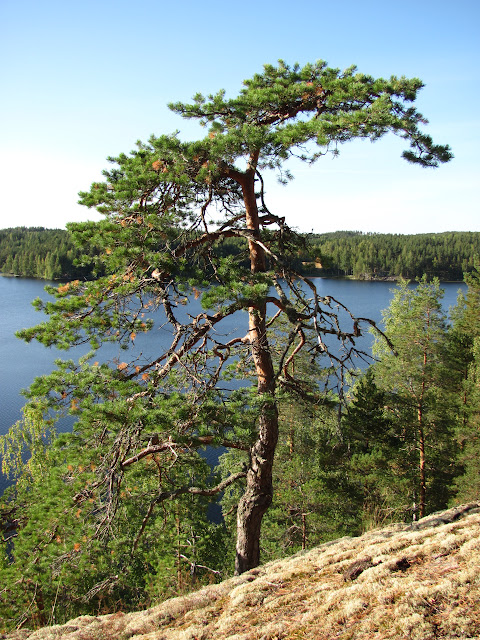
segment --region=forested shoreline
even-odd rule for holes
[[[6,229],[0,229],[0,272],[6,275],[37,278],[51,280],[90,279],[93,275],[91,267],[77,265],[81,260],[81,252],[75,247],[69,232],[61,229],[48,229],[41,227],[17,227]],[[92,257],[96,251],[92,249]]]
[[[450,232],[406,235],[396,234],[364,233],[356,231],[339,231],[334,233],[316,234],[309,234],[306,253],[300,256],[305,268],[317,267],[314,272],[318,275],[341,276],[352,276],[356,278],[377,279],[402,277],[408,279],[421,278],[424,274],[431,278],[435,277],[445,281],[455,281],[463,279],[464,274],[473,271],[476,256],[480,255],[480,232]]]
[[[444,281],[461,281],[464,274],[473,271],[475,256],[480,255],[480,232],[450,232],[406,235],[396,234],[365,233],[358,231],[337,231],[323,234],[301,234],[302,246],[293,258],[294,268],[300,273],[317,276],[350,277],[361,279],[396,279],[401,277],[409,279],[421,278],[425,274],[430,278],[436,277]],[[94,277],[93,268],[75,246],[69,231],[56,229],[18,227],[0,230],[0,272],[4,274],[53,280],[88,279]],[[217,250],[223,255],[239,255],[243,249],[243,243],[237,239],[229,238]],[[98,250],[92,248],[90,258],[94,258]]]

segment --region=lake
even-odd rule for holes
[[[45,316],[34,309],[30,303],[37,297],[47,298],[44,288],[47,283],[41,280],[7,277],[0,277],[0,354],[0,435],[5,434],[8,430],[21,416],[21,408],[26,402],[20,391],[28,387],[35,377],[50,372],[54,367],[54,360],[59,357],[67,359],[74,356],[69,352],[62,352],[35,342],[28,344],[16,338],[15,331],[38,324],[44,320]],[[329,295],[344,303],[356,317],[367,317],[380,324],[382,310],[388,307],[393,294],[394,282],[370,282],[325,278],[314,278],[320,295],[325,296]],[[443,304],[446,311],[456,303],[458,289],[467,289],[463,283],[442,283],[445,293]],[[161,347],[168,336],[163,328],[143,336],[138,336],[136,348],[145,350],[146,341],[157,341],[156,348]],[[241,330],[241,325],[244,314],[234,314],[226,331],[232,334]],[[0,496],[6,485],[6,478],[0,475]],[[369,335],[364,343],[366,350],[370,347],[372,340]],[[114,345],[109,345],[110,355],[114,355],[112,351]],[[77,358],[81,352],[77,350]]]

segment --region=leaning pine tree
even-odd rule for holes
[[[21,337],[66,349],[89,342],[93,352],[78,362],[60,362],[56,371],[31,385],[31,398],[43,398],[44,405],[72,412],[77,416],[76,433],[92,456],[88,484],[72,498],[72,509],[93,501],[97,535],[106,534],[123,501],[135,491],[127,482],[132,468],[141,465],[157,476],[156,488],[143,496],[143,521],[132,543],[133,549],[157,508],[183,494],[214,496],[235,482],[245,483],[237,512],[236,573],[241,573],[259,564],[261,521],[272,500],[272,469],[278,434],[277,394],[284,389],[304,394],[308,391],[295,376],[295,356],[307,347],[312,358],[329,358],[337,373],[342,372],[356,352],[355,340],[370,322],[347,313],[347,326],[340,326],[338,301],[320,296],[312,281],[293,272],[290,258],[297,253],[299,240],[283,218],[268,210],[264,198],[264,170],[278,170],[282,179],[289,179],[283,165],[292,155],[310,163],[329,153],[337,154],[341,144],[357,138],[375,140],[390,132],[408,140],[411,149],[403,153],[405,160],[432,168],[452,157],[448,146],[438,146],[418,128],[427,121],[411,106],[422,86],[421,80],[392,77],[388,81],[358,73],[354,66],[342,72],[321,62],[291,67],[281,61],[246,81],[237,97],[228,99],[223,91],[206,97],[197,93],[192,104],[174,103],[170,109],[207,127],[206,138],[186,143],[176,135],[153,136],[130,154],[108,159],[114,167],[104,172],[105,181],[80,194],[82,204],[100,211],[105,219],[99,223],[71,224],[70,229],[80,247],[98,246],[104,276],[92,282],[72,282],[54,289],[56,301],[36,304],[51,316],[45,324],[20,332]],[[244,450],[246,466],[222,481],[198,484],[194,475],[184,486],[171,483],[173,465],[188,465],[193,453],[206,445]],[[122,356],[100,364],[95,353],[108,340],[123,346]],[[288,340],[276,354],[275,327],[281,316],[289,322]],[[249,318],[243,334],[229,334],[224,322],[243,313]],[[253,380],[250,388],[233,390],[226,380],[234,377]],[[145,350],[138,347],[143,331],[153,336]],[[222,243],[233,240],[238,253],[222,251]],[[199,297],[203,308],[182,305]],[[159,338],[168,331],[171,338],[166,346]],[[314,342],[304,336],[314,334]]]

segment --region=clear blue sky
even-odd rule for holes
[[[209,93],[225,87],[228,95],[235,95],[244,79],[281,58],[288,63],[304,63],[322,59],[341,69],[356,63],[360,71],[377,76],[403,75],[421,78],[425,84],[416,106],[431,121],[426,130],[439,143],[450,143],[456,159],[436,170],[425,170],[401,160],[402,140],[390,136],[376,143],[358,142],[342,147],[340,159],[324,158],[311,168],[291,166],[296,179],[284,188],[269,176],[266,195],[269,208],[303,231],[325,232],[340,229],[403,233],[439,232],[449,230],[480,231],[479,112],[480,4],[479,0],[405,0],[398,2],[375,0],[314,1],[246,0],[241,3],[223,1],[103,0],[0,0],[1,97],[0,104],[0,227],[27,226],[65,227],[65,222],[95,218],[96,214],[77,205],[77,193],[100,178],[108,156],[132,150],[137,140],[179,129],[185,140],[199,136],[196,127],[167,110],[168,101],[188,100],[198,91]]]

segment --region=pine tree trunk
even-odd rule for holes
[[[422,422],[422,416],[421,409],[419,409],[419,417],[418,415],[419,423],[418,433],[419,443],[419,470],[420,492],[419,517],[421,518],[426,515],[426,470],[425,447],[425,437]]]
[[[306,518],[306,514],[302,512],[302,550],[305,550],[307,546],[307,531]]]
[[[421,518],[426,515],[426,474],[425,441],[425,432],[424,425],[423,404],[425,395],[426,385],[427,352],[425,347],[423,357],[423,362],[422,381],[420,401],[417,412],[418,426],[419,454],[419,470],[420,494],[419,517]]]
[[[250,458],[246,481],[246,489],[239,503],[237,514],[237,537],[235,573],[240,574],[259,565],[260,559],[260,535],[263,516],[272,502],[273,491],[272,478],[273,461],[278,438],[278,412],[275,400],[275,376],[266,331],[266,303],[249,308],[249,337],[257,378],[257,392],[263,399],[258,420],[258,430],[257,437],[249,452]],[[239,181],[242,187],[246,211],[246,225],[252,234],[252,240],[248,240],[252,273],[260,273],[266,270],[266,261],[263,249],[253,240],[261,235],[254,187],[255,167],[256,158],[253,157],[249,168]]]
[[[278,416],[275,403],[264,405],[259,421],[259,432],[257,440],[250,450],[250,464],[247,473],[247,484],[246,489],[240,501],[237,512],[237,540],[235,570],[237,575],[257,566],[260,562],[260,539],[262,519],[272,501],[273,492],[272,479],[272,468],[276,444],[278,437]]]

